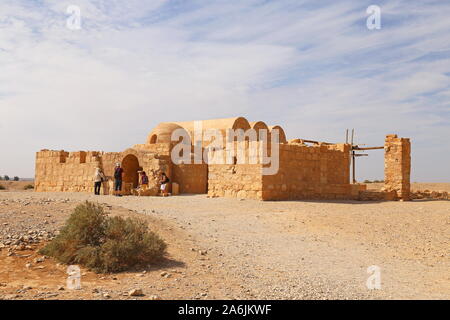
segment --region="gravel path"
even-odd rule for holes
[[[125,197],[97,196],[81,193],[56,193],[2,192],[0,199],[19,199],[23,201],[43,199],[79,201],[89,200],[130,209],[163,220],[177,228],[183,229],[217,257],[212,263],[226,272],[230,278],[239,280],[248,298],[299,299],[450,299],[450,260],[448,255],[450,240],[450,201],[426,201],[373,203],[351,202],[266,202],[219,198],[210,199],[203,195],[186,195],[166,198],[154,197]],[[382,290],[368,290],[366,286],[367,268],[373,265],[381,267]]]

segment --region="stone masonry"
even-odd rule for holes
[[[410,184],[411,162],[411,147],[410,140],[406,138],[398,138],[396,134],[386,135],[385,146],[385,192],[394,191],[397,193],[397,197],[402,200],[410,200]]]
[[[336,200],[348,199],[359,200],[410,200],[410,139],[387,135],[385,145],[385,187],[383,192],[367,192],[365,184],[350,184],[350,144],[306,143],[301,139],[286,140],[286,134],[281,126],[270,126],[261,121],[249,122],[244,117],[206,120],[201,122],[203,130],[216,129],[222,133],[230,129],[267,129],[269,137],[275,128],[280,131],[279,150],[279,169],[273,176],[261,174],[268,164],[233,163],[229,164],[201,163],[172,163],[171,153],[177,142],[171,140],[172,133],[176,130],[181,130],[192,139],[198,122],[183,122],[161,123],[150,132],[145,143],[136,145],[121,152],[85,151],[69,152],[64,151],[40,150],[36,155],[35,191],[87,192],[93,192],[93,177],[96,166],[102,168],[109,181],[103,184],[103,194],[112,194],[112,179],[115,163],[120,162],[124,170],[123,195],[130,195],[138,185],[138,171],[145,170],[149,178],[150,191],[146,195],[156,195],[158,191],[158,176],[164,171],[177,186],[179,193],[207,193],[209,197],[232,197],[246,199],[269,200],[292,200],[313,199]],[[249,151],[250,140],[240,142],[234,141],[233,148],[244,142],[245,153],[248,160],[255,155]],[[213,155],[210,151],[209,140],[202,140],[200,146],[202,153],[207,150],[208,157]],[[187,147],[192,152],[187,156],[192,159],[195,148],[193,144]],[[266,147],[266,152],[270,154],[270,142]],[[256,142],[262,144],[258,133]]]

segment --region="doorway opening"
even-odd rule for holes
[[[133,187],[133,188],[137,188],[139,183],[139,178],[138,171],[142,170],[143,169],[139,166],[139,162],[137,157],[131,154],[130,154],[126,156],[125,156],[122,161],[123,175],[123,181],[126,183],[132,183]]]

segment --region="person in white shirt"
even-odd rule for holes
[[[106,178],[102,170],[98,167],[97,166],[94,176],[94,191],[95,195],[100,195],[100,191],[102,183],[102,182],[106,180]]]

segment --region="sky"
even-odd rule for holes
[[[268,1],[258,0],[126,0],[0,0],[0,175],[30,177],[34,175],[35,152],[44,149],[121,151],[137,143],[144,143],[149,132],[160,122],[245,116],[250,122],[260,120],[283,127],[289,139],[298,138],[344,143],[346,128],[355,129],[355,142],[367,146],[383,146],[385,134],[395,133],[412,141],[412,181],[433,182],[450,182],[450,1],[418,1],[396,0],[383,1],[287,0]],[[379,150],[357,160],[357,180],[383,179],[383,151]],[[369,29],[367,7],[377,5],[381,10],[381,25],[379,29]],[[69,5],[80,8],[80,29],[73,28],[73,11],[67,12]]]

